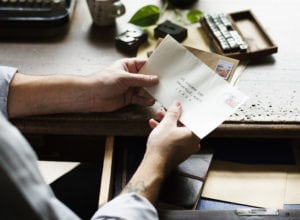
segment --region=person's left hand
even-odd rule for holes
[[[150,87],[158,84],[159,80],[157,76],[153,75],[149,75],[137,74],[143,65],[145,64],[146,60],[143,60],[135,58],[130,58],[126,59],[122,59],[115,62],[103,70],[88,77],[91,81],[92,87],[92,109],[90,110],[97,112],[107,112],[115,110],[130,104],[136,104],[140,105],[149,106],[154,104],[155,100],[151,98],[142,96],[139,94],[139,90],[143,87]]]

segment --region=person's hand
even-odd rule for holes
[[[162,112],[157,112],[157,120],[151,119],[149,120],[149,124],[153,129],[148,138],[146,152],[137,170],[129,182],[123,190],[122,193],[134,192],[139,194],[149,200],[152,204],[156,204],[156,203],[162,184],[167,176],[173,168],[192,154],[197,152],[200,148],[199,139],[187,128],[181,125],[178,121],[182,110],[180,102],[175,101],[170,107],[166,113]]]
[[[197,152],[200,148],[200,140],[186,127],[182,125],[178,122],[182,109],[181,105],[179,101],[174,101],[166,113],[162,112],[157,112],[157,117],[158,121],[150,118],[149,124],[153,129],[149,136],[147,144],[147,148],[145,158],[152,161],[157,164],[160,165],[163,170],[164,174],[166,174],[172,170],[173,168],[192,154]]]
[[[100,72],[92,75],[89,78],[92,85],[92,97],[91,110],[98,112],[106,112],[115,110],[130,104],[135,104],[147,106],[153,105],[155,101],[153,98],[145,97],[140,95],[139,90],[143,87],[149,87],[153,86],[157,84],[159,80],[157,76],[153,75],[149,75],[137,74],[146,61],[147,60],[143,60],[134,58],[130,58],[126,59],[122,59],[115,62]]]

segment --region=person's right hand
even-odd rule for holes
[[[174,101],[166,113],[160,112],[157,113],[157,117],[159,121],[150,118],[149,124],[153,129],[148,139],[147,145],[147,149],[145,155],[145,159],[149,160],[159,165],[165,174],[169,173],[174,167],[186,159],[192,154],[197,152],[200,148],[200,142],[199,138],[194,135],[188,128],[182,125],[178,122],[182,109],[181,105],[179,101]]]
[[[173,168],[192,154],[197,152],[200,148],[199,140],[188,128],[183,126],[178,122],[181,112],[181,102],[175,101],[170,107],[166,113],[160,111],[157,115],[158,121],[150,119],[149,123],[153,130],[148,138],[146,152],[142,161],[137,170],[122,192],[123,193],[127,193],[132,192],[137,193],[149,200],[152,204],[156,204],[162,184],[167,176]]]

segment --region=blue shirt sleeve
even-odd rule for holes
[[[15,68],[10,67],[0,66],[0,111],[6,118],[8,117],[7,108],[7,99],[9,90],[9,86],[11,81],[13,77],[17,71],[17,69]]]
[[[126,193],[118,196],[98,209],[98,210],[92,218],[92,220],[134,220],[138,219],[149,220],[158,220],[158,215],[156,210],[152,204],[148,200],[141,196],[135,193]]]

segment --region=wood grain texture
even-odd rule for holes
[[[114,137],[109,135],[106,139],[105,150],[103,162],[103,166],[101,179],[100,190],[99,199],[99,203],[98,201],[99,206],[102,205],[110,200],[112,195],[112,191],[113,183],[112,184],[113,178],[113,168],[114,160],[113,162],[114,152]]]

